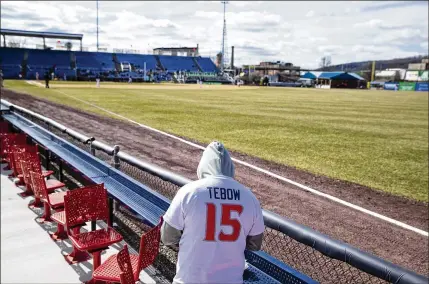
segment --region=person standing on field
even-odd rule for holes
[[[99,88],[100,86],[100,76],[97,72],[96,77],[96,87]]]
[[[36,77],[36,81],[40,80],[39,79],[39,73],[37,71],[35,75]]]
[[[49,85],[50,75],[49,71],[46,71],[44,75],[45,83],[45,88],[50,88]]]
[[[243,275],[245,268],[244,250],[260,250],[264,229],[264,224],[261,206],[251,190],[234,180],[234,166],[228,152],[221,143],[215,141],[210,143],[203,153],[197,172],[199,180],[190,183],[180,188],[163,218],[164,220],[161,230],[161,240],[165,245],[172,246],[179,244],[179,248],[177,268],[173,283],[243,283]]]

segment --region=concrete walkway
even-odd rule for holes
[[[48,235],[56,230],[55,223],[40,224],[35,219],[43,213],[43,209],[30,210],[27,206],[33,199],[32,197],[22,198],[18,194],[24,190],[16,186],[8,177],[9,171],[1,171],[1,273],[1,283],[81,283],[90,279],[92,272],[92,259],[86,262],[70,265],[63,259],[63,254],[71,253],[72,247],[69,240],[54,242]],[[112,246],[102,254],[102,263],[111,255],[117,253],[122,247],[124,242]],[[142,271],[140,279],[145,283],[156,283],[146,272]],[[129,245],[130,253],[134,252]],[[1,169],[5,166],[1,164]]]

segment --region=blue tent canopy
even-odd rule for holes
[[[317,79],[340,80],[360,80],[364,81],[365,79],[358,75],[354,73],[340,72],[322,72],[318,74],[312,72],[308,72],[301,76],[301,78],[313,79]]]
[[[316,75],[311,72],[309,72],[305,73],[302,77],[301,75],[301,78],[310,79],[315,79],[317,78]]]

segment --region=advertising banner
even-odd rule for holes
[[[419,75],[419,71],[407,71],[406,73],[405,80],[408,81],[414,82],[418,81]]]
[[[429,71],[419,71],[419,81],[427,82],[429,81],[428,74],[429,76]]]
[[[426,83],[420,82],[418,83],[416,83],[415,90],[417,91],[421,91],[428,92],[429,90],[429,83],[425,82]]]
[[[389,83],[385,83],[384,86],[384,90],[398,90],[399,88],[399,83],[393,82],[387,82]]]
[[[400,82],[399,85],[399,90],[402,91],[414,91],[415,89],[416,83],[412,82]]]

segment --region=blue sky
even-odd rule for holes
[[[235,45],[235,60],[237,64],[253,64],[267,60],[284,61],[308,68],[316,68],[323,55],[330,55],[334,64],[365,60],[387,59],[428,53],[428,1],[372,1],[298,2],[230,1],[227,7],[228,46]],[[174,46],[195,46],[198,42],[202,56],[214,56],[220,50],[223,20],[222,16],[223,8],[219,1],[162,1],[157,2],[99,1],[100,45],[109,49],[116,48],[129,48],[138,49],[146,53],[157,47]],[[83,45],[95,51],[96,41],[96,1],[76,2],[60,1],[56,2],[38,1],[2,1],[1,10],[1,28],[43,31],[58,31],[84,34]],[[42,43],[40,39],[27,39],[25,43],[29,46]],[[55,42],[48,42],[54,47]]]

